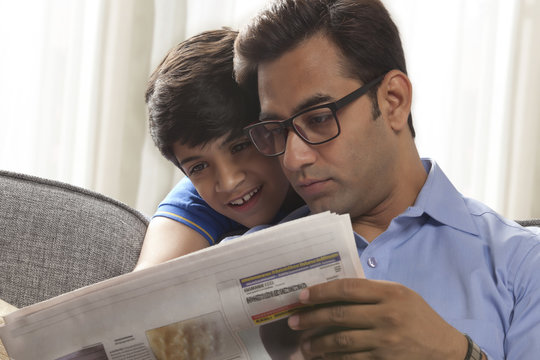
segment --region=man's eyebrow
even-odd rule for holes
[[[259,121],[274,120],[278,120],[282,117],[274,113],[268,112],[260,112],[259,117]]]
[[[303,101],[293,108],[291,116],[309,108],[314,106],[333,101],[333,99],[331,96],[324,94],[315,94],[315,95]],[[282,117],[273,113],[269,112],[261,112],[259,116],[259,121],[272,120],[278,120],[282,118]]]
[[[293,110],[293,115],[303,110],[305,110],[311,107],[332,101],[333,99],[332,97],[326,94],[315,94],[315,95],[305,100],[296,106]]]

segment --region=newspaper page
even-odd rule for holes
[[[86,360],[215,359],[275,359],[294,358],[293,353],[298,351],[295,344],[284,345],[283,341],[290,343],[295,333],[286,326],[286,317],[303,306],[298,301],[298,293],[303,289],[315,284],[341,278],[363,277],[349,216],[326,212],[274,226],[170,261],[151,268],[113,278],[15,311],[4,318],[5,325],[0,327],[0,336],[11,359],[20,360],[64,360],[71,359]]]

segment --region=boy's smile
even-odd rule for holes
[[[215,210],[229,218],[247,227],[271,223],[284,201],[290,186],[280,167],[278,159],[265,157],[259,153],[247,138],[242,137],[226,143],[227,136],[223,136],[202,146],[192,147],[178,143],[173,146],[174,152],[183,170],[190,179],[203,199]]]
[[[242,207],[249,204],[252,204],[260,197],[256,196],[259,192],[261,188],[262,187],[258,187],[244,195],[235,200],[229,202],[230,205],[236,207]]]

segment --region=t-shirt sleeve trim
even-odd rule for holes
[[[210,242],[210,246],[215,244],[215,239],[204,229],[201,226],[186,218],[171,212],[161,211],[157,211],[154,216],[160,216],[171,217],[179,219],[187,225],[193,228],[207,238],[208,239],[206,240]]]

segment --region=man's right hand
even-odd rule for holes
[[[363,279],[341,279],[313,286],[300,292],[300,302],[310,305],[320,305],[292,315],[287,322],[291,328],[297,330],[305,330],[313,335],[303,339],[301,347],[306,359],[322,358],[327,359],[366,359],[463,360],[467,350],[467,340],[463,334],[443,320],[417,293],[398,283]]]

